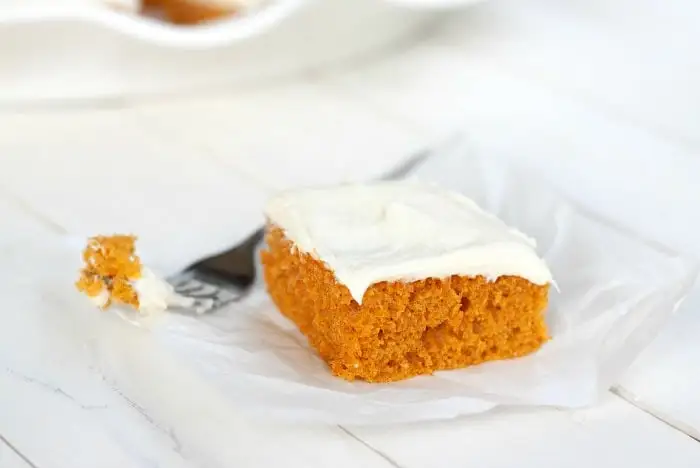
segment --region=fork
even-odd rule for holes
[[[215,312],[232,303],[242,300],[252,290],[257,277],[256,266],[256,252],[264,237],[264,227],[260,227],[241,243],[227,250],[197,261],[179,273],[166,279],[173,286],[175,293],[191,300],[191,304],[173,309],[175,311],[198,315]],[[399,180],[408,175],[430,155],[431,150],[424,150],[417,153],[379,179],[384,181]]]

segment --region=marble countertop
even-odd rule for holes
[[[694,2],[650,0],[494,0],[455,17],[441,27],[371,61],[261,88],[168,99],[143,100],[96,108],[8,110],[0,114],[0,276],[0,293],[4,300],[0,330],[0,468],[109,467],[349,466],[423,468],[434,466],[557,466],[587,467],[602,463],[644,467],[700,467],[700,344],[700,292],[698,288],[598,407],[575,411],[542,410],[508,411],[436,423],[383,427],[287,426],[246,418],[234,408],[222,407],[206,393],[182,395],[174,384],[154,402],[153,381],[119,379],[119,372],[106,372],[95,357],[95,330],[111,318],[101,313],[79,322],[62,305],[70,280],[59,245],[65,236],[128,229],[139,233],[158,267],[174,270],[190,259],[225,246],[260,221],[259,207],[267,195],[282,188],[329,178],[339,181],[366,179],[456,132],[465,132],[474,151],[515,157],[533,167],[565,193],[590,208],[687,255],[699,257],[700,144],[700,59],[687,48],[700,39],[694,23],[699,8]]]

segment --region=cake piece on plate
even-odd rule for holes
[[[222,18],[260,6],[266,0],[144,0],[144,7],[149,8],[154,7],[162,9],[167,19],[176,24],[193,25]]]
[[[515,358],[535,351],[549,338],[544,318],[552,276],[545,262],[536,254],[534,241],[486,212],[465,196],[434,187],[403,182],[389,182],[369,185],[351,185],[290,191],[273,198],[267,205],[267,250],[263,252],[264,276],[270,296],[281,312],[295,323],[337,376],[374,382],[395,381],[439,370],[459,368],[491,360]]]

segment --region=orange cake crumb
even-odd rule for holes
[[[76,284],[77,289],[90,297],[95,298],[105,295],[105,300],[101,308],[106,309],[114,302],[121,303],[139,309],[139,298],[130,282],[141,277],[142,266],[139,258],[135,253],[135,245],[136,237],[129,235],[115,235],[113,236],[97,236],[90,238],[82,256],[84,263]]]
[[[262,253],[265,280],[269,294],[281,312],[295,323],[336,375],[348,380],[360,379],[370,382],[389,382],[446,369],[460,368],[492,360],[514,358],[534,352],[549,338],[544,318],[549,285],[535,285],[522,277],[504,276],[490,282],[483,277],[453,276],[439,279],[431,278],[410,282],[378,282],[367,289],[361,304],[354,300],[346,287],[338,283],[332,271],[311,255],[299,251],[279,228],[270,225],[266,237],[268,249]]]

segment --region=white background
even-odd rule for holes
[[[573,412],[550,410],[499,413],[446,422],[381,428],[287,427],[243,419],[234,408],[219,408],[210,394],[179,395],[176,386],[156,397],[173,403],[168,414],[148,414],[149,382],[107,382],[95,367],[89,344],[70,339],[82,324],[64,320],[60,296],[40,289],[37,279],[66,278],[53,248],[62,236],[131,229],[140,234],[153,263],[171,270],[193,257],[224,246],[259,221],[259,206],[268,194],[287,186],[324,180],[365,179],[459,130],[466,131],[475,151],[523,159],[577,200],[649,237],[692,255],[699,256],[700,196],[700,64],[697,2],[677,0],[494,0],[452,17],[446,25],[378,57],[340,69],[317,71],[297,80],[253,89],[211,92],[198,97],[136,101],[103,108],[8,110],[0,115],[0,252],[3,304],[0,337],[0,467],[68,467],[371,466],[383,467],[482,466],[594,466],[601,463],[628,466],[700,467],[700,401],[699,292],[695,292],[599,407]],[[96,314],[90,326],[118,327],[112,316]],[[139,339],[122,330],[123,339]]]

